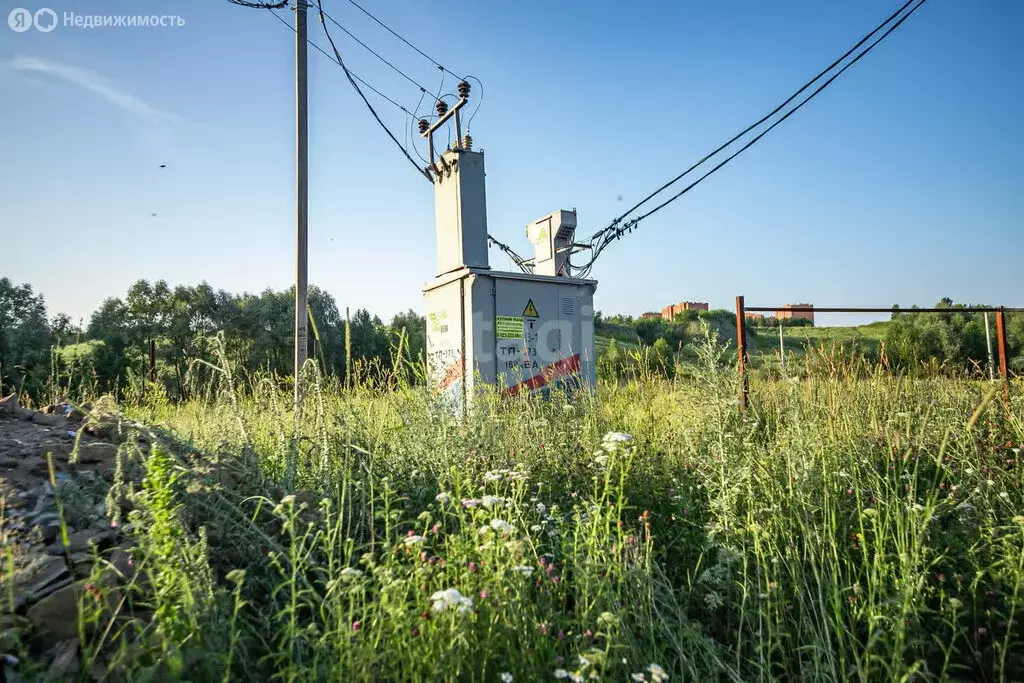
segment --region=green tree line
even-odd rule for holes
[[[120,391],[148,374],[150,340],[155,341],[158,379],[171,397],[181,397],[187,389],[186,377],[198,361],[217,362],[216,344],[239,369],[251,372],[261,370],[284,377],[292,374],[294,327],[294,288],[280,292],[268,289],[259,294],[236,294],[214,289],[205,283],[172,287],[166,282],[141,280],[132,285],[123,298],[109,298],[79,326],[63,313],[48,319],[44,299],[27,284],[17,285],[7,278],[0,278],[0,395],[16,390],[38,399],[46,389],[87,381],[95,391]],[[312,286],[307,294],[310,317],[309,354],[324,372],[344,379],[347,368],[372,373],[407,372],[410,380],[419,379],[415,371],[425,353],[425,319],[411,310],[393,317],[388,325],[364,308],[354,311],[349,324],[350,353],[346,352],[345,319],[331,294]]]

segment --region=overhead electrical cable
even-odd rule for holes
[[[420,167],[391,131],[383,122],[360,88],[345,64],[331,36],[327,26],[322,8],[322,0],[316,0],[322,26],[339,65],[345,73],[350,83],[359,95],[377,122],[393,141],[397,147],[419,173],[426,177],[429,182],[433,183],[433,180],[428,172]]]
[[[365,43],[327,13],[323,11],[323,15],[361,46],[389,67],[423,92],[427,92],[427,88],[415,80],[391,62]]]
[[[778,112],[810,85],[805,85],[771,113],[695,164],[682,174],[657,190],[614,221],[607,227],[593,235],[590,242],[591,256],[587,263],[574,269],[584,277],[589,273],[597,257],[609,243],[635,228],[638,223],[675,201],[758,141],[773,129],[795,113],[832,83],[844,72],[867,54],[887,37],[928,0],[910,0],[898,11],[865,37],[852,49],[808,84],[813,84],[823,75],[840,63],[861,45],[916,1],[914,6],[850,61],[775,122],[699,178],[665,201],[648,211],[620,225],[623,218],[722,150]]]
[[[453,77],[461,80],[463,77],[449,70],[436,60],[414,45],[395,31],[360,4],[354,0],[347,0],[353,5],[390,33],[419,54],[431,62],[441,70],[448,73]]]
[[[758,120],[702,158],[683,172],[648,195],[639,202],[635,204],[612,222],[617,223],[661,192],[677,182],[695,169],[779,112],[787,105],[838,65],[911,5],[916,0],[908,0],[905,4],[876,27],[841,56],[807,82],[771,111]]]
[[[350,72],[353,78],[370,90],[400,110],[412,117],[414,114],[405,107],[394,100],[354,73]],[[311,39],[307,39],[307,44],[315,49],[336,65],[342,66],[340,62]],[[294,33],[296,28],[290,24],[278,14],[272,11],[269,14],[274,17]]]
[[[721,168],[741,153],[750,147],[772,130],[795,113],[826,88],[844,72],[867,54],[897,28],[928,0],[920,0],[917,4],[876,40],[841,69],[827,80],[777,121],[695,181],[679,192],[657,206],[632,220],[634,224],[655,213],[674,201]]]

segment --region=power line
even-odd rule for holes
[[[376,88],[354,73],[350,72],[353,78],[383,99],[410,116],[415,116],[412,112]],[[307,43],[336,65],[342,66],[340,62],[311,39],[307,39]],[[294,33],[296,29],[275,12],[272,11],[268,13],[287,27]],[[228,0],[233,2],[235,0]]]
[[[448,73],[455,78],[461,79],[462,77],[446,68],[439,62],[428,55],[392,29],[357,2],[354,0],[347,0],[353,5],[390,33],[412,49],[431,62],[441,70]]]
[[[288,6],[290,0],[281,0],[275,3],[257,2],[252,2],[245,0],[228,0],[230,3],[249,8],[268,9],[280,9]]]
[[[734,158],[754,144],[773,129],[791,116],[832,83],[846,70],[866,55],[889,35],[928,0],[921,0],[911,10],[857,56],[804,99],[799,104],[737,151],[718,164],[713,168],[688,186],[672,197],[633,220],[634,224],[655,213],[674,201],[721,168]]]
[[[426,177],[429,182],[434,183],[428,172],[420,167],[381,119],[362,91],[345,64],[331,36],[326,24],[322,7],[322,0],[316,0],[322,26],[336,58],[338,64],[344,71],[350,83],[359,95],[377,122],[417,171]]]
[[[587,264],[579,267],[582,278],[589,274],[595,260],[607,245],[633,229],[641,221],[667,206],[689,191],[758,141],[773,129],[795,113],[832,83],[846,70],[862,58],[887,37],[928,0],[920,0],[910,10],[890,27],[878,38],[859,53],[847,64],[770,126],[695,181],[668,199],[652,209],[619,227],[618,222],[634,209],[613,221],[608,227],[594,234],[591,240],[592,255]],[[670,185],[703,163],[716,153],[736,140],[737,136],[669,183],[664,186],[637,205],[641,205]],[[915,0],[911,0],[896,13],[858,43],[860,45],[894,17],[902,12]],[[832,65],[839,64],[853,49]],[[757,123],[761,123],[773,114],[770,114]],[[793,96],[806,89],[806,85]],[[777,113],[785,103],[772,113]],[[746,132],[759,124],[754,124]],[[790,97],[786,103],[794,98]]]
[[[803,85],[780,104],[771,111],[720,146],[702,158],[682,173],[663,185],[626,211],[612,222],[617,223],[661,192],[677,182],[696,168],[749,132],[776,114],[808,88],[843,61],[875,34],[912,4],[915,0],[908,0],[905,4],[876,27],[836,60]]]
[[[393,70],[422,91],[427,91],[426,87],[419,83],[361,40],[350,31],[325,12],[324,16],[365,49]]]

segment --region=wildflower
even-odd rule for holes
[[[1004,491],[1000,493],[999,496],[1000,497],[1004,499],[1009,499],[1009,493]]]
[[[963,472],[967,475],[972,475],[974,472],[973,468],[966,468]]]
[[[447,504],[450,500],[450,495],[446,492],[440,492],[435,498],[436,501],[443,504]]]
[[[501,481],[503,477],[503,471],[499,470],[491,471],[484,474],[483,478],[485,482],[492,482]]]
[[[512,571],[528,577],[532,574],[534,570],[533,567],[523,565],[519,565],[511,568]]]
[[[536,511],[540,514],[545,514],[545,513],[547,509],[545,505],[541,502],[537,502],[536,505]]]
[[[461,615],[472,609],[473,603],[471,599],[462,595],[458,589],[454,588],[438,591],[431,595],[432,607],[432,611],[437,612],[453,609],[456,609]]]
[[[991,479],[987,479],[985,483],[989,486],[994,486],[995,482]]]
[[[595,463],[603,468],[608,462],[609,458],[606,454],[602,454],[595,457]]]
[[[467,508],[471,508],[475,507],[479,505],[481,501],[479,499],[469,498],[464,498],[460,501],[462,505]]]
[[[584,668],[590,666],[591,662],[584,657],[584,656],[580,655],[578,658],[580,668]]]
[[[409,546],[426,541],[425,537],[418,535],[411,535],[406,537],[403,541],[405,545]]]
[[[486,590],[482,590],[479,592],[479,596],[481,600],[485,600],[487,599],[489,594]]]
[[[482,498],[481,502],[484,506],[490,508],[499,505],[504,502],[504,498],[490,495],[486,495]]]
[[[605,434],[602,440],[602,445],[608,446],[632,441],[632,436],[623,432],[610,432]]]
[[[509,672],[504,672],[500,674],[501,683],[513,683],[513,675]]]
[[[600,680],[600,677],[596,670],[592,670],[589,675],[589,679],[594,680]]]
[[[650,672],[652,681],[656,683],[660,683],[668,680],[668,676],[662,667],[652,662],[648,667],[648,671]]]
[[[478,565],[474,561],[470,561],[468,565],[468,569],[470,573],[474,573],[479,570],[478,569]]]
[[[554,671],[554,677],[559,679],[563,679],[569,677],[569,672],[564,669],[559,668]]]
[[[873,508],[868,507],[863,510],[863,515],[867,517],[873,517],[877,515],[877,511]]]
[[[363,576],[363,571],[350,567],[346,567],[340,571],[341,577],[346,578],[355,578]]]
[[[284,505],[288,505],[293,504],[295,500],[295,496],[293,494],[289,494],[281,499],[280,504]]]
[[[569,677],[573,683],[583,683],[585,679],[581,673],[577,672],[572,672]]]
[[[355,631],[359,631],[361,628],[361,621],[356,621],[352,622],[352,630]]]
[[[634,673],[630,675],[633,681],[641,682],[646,681],[646,676],[642,673]]]
[[[510,533],[514,531],[514,527],[507,522],[501,519],[496,518],[491,520],[490,527],[496,531]]]
[[[542,525],[538,524],[534,524],[530,526],[530,531],[536,533],[540,532],[543,528]]]
[[[439,523],[435,523],[432,527],[431,529],[431,533],[435,534],[435,535],[439,533],[440,529],[440,525]]]

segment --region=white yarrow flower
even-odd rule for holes
[[[340,571],[340,576],[344,578],[355,578],[359,577],[363,575],[363,571],[350,567],[346,567]]]
[[[435,498],[436,501],[446,505],[450,500],[450,495],[446,492],[440,492]]]
[[[463,596],[459,590],[455,588],[449,588],[449,589],[438,591],[431,595],[432,605],[432,611],[437,612],[454,609],[461,613],[465,613],[472,609],[474,603],[470,598]]]
[[[482,505],[489,508],[499,505],[504,502],[504,498],[496,496],[490,495],[485,495],[481,500]]]
[[[496,518],[491,520],[490,527],[496,531],[505,532],[511,533],[514,529],[514,527],[506,521],[501,519]]]
[[[601,441],[606,444],[611,443],[623,443],[632,441],[632,436],[627,433],[621,432],[607,432]]]
[[[656,683],[660,683],[669,679],[668,675],[660,665],[651,662],[648,667],[648,671],[650,672],[652,680]]]
[[[426,541],[425,537],[418,535],[411,536],[407,536],[403,541],[405,545],[409,546]]]
[[[556,669],[553,673],[554,677],[559,679],[563,679],[569,677],[569,672],[564,669]]]
[[[528,577],[533,573],[534,569],[533,567],[524,565],[520,565],[511,568],[512,571]]]
[[[513,683],[513,675],[509,672],[503,672],[500,676],[502,683]]]

